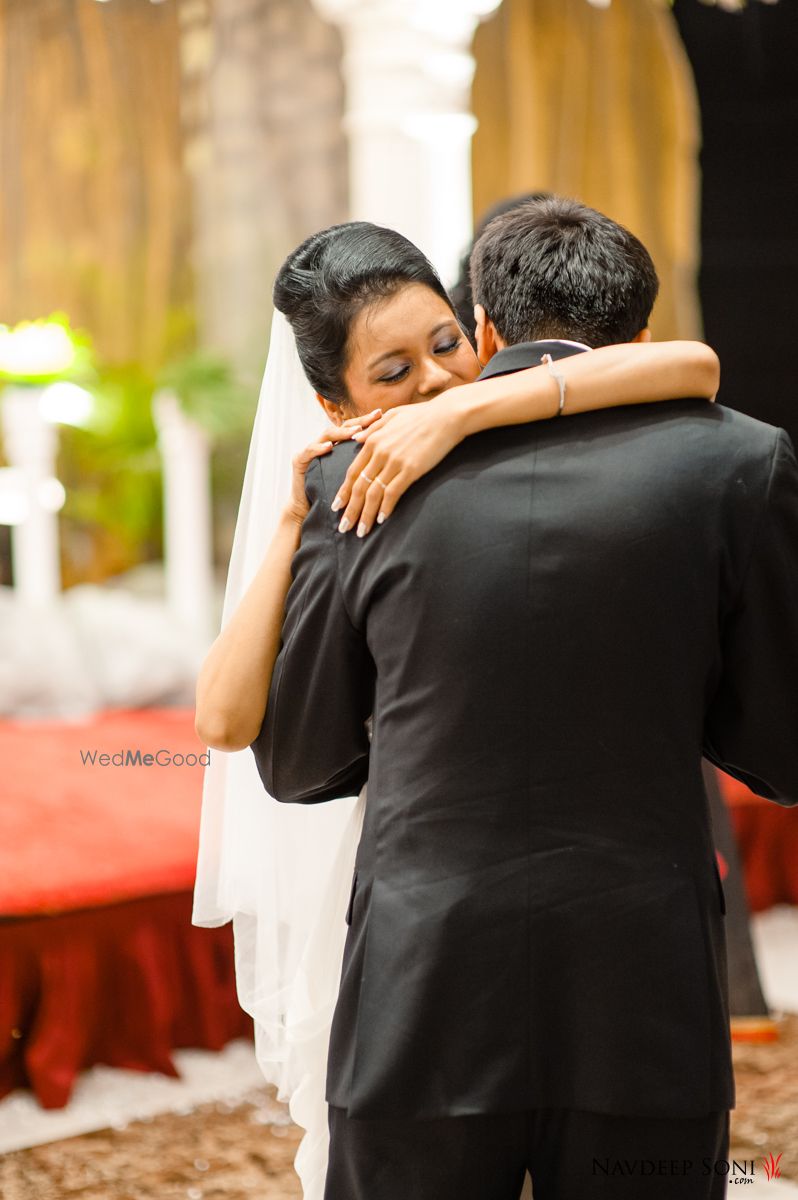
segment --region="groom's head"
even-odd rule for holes
[[[654,263],[644,245],[620,224],[575,201],[555,196],[522,205],[492,220],[473,248],[471,263],[479,355],[484,363],[501,347],[527,341],[556,338],[582,342],[592,347],[649,338],[648,322],[659,287]]]

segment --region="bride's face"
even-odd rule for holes
[[[366,306],[355,319],[349,334],[348,362],[343,375],[350,402],[341,407],[343,417],[365,414],[378,407],[384,410],[397,406],[429,400],[452,387],[473,381],[479,375],[480,367],[475,353],[446,302],[424,284],[408,284],[392,295]]]

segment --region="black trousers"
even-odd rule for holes
[[[696,1119],[646,1118],[550,1108],[510,1114],[487,1114],[414,1120],[349,1118],[345,1109],[329,1105],[330,1150],[324,1200],[519,1200],[527,1169],[532,1179],[534,1200],[692,1200],[719,1200],[727,1194],[729,1112],[721,1110]]]

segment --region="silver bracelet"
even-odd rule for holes
[[[551,355],[547,353],[542,356],[541,362],[547,365],[549,373],[558,384],[560,397],[558,410],[555,416],[560,416],[563,414],[566,395],[566,382],[564,376],[559,372],[554,369],[554,362]]]

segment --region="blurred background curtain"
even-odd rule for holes
[[[596,8],[582,0],[505,0],[495,17],[480,27],[475,38],[476,70],[472,100],[479,125],[474,141],[474,204],[476,217],[499,198],[541,188],[576,197],[625,224],[645,242],[655,260],[662,286],[652,325],[656,338],[700,336],[701,327],[696,288],[699,195],[698,166],[699,123],[692,73],[671,13],[654,0],[614,0],[609,10]]]
[[[89,330],[102,362],[156,367],[198,342],[214,348],[260,377],[267,343],[273,274],[289,249],[312,231],[347,217],[347,167],[340,37],[308,0],[201,0],[156,4],[140,0],[0,0],[0,322],[11,324],[62,309],[75,326]]]
[[[7,323],[46,315],[58,308],[68,313],[73,324],[89,330],[106,361],[156,363],[191,302],[189,192],[182,161],[178,6],[171,4],[99,4],[91,0],[0,0],[0,140],[3,182],[0,203],[0,320]]]

